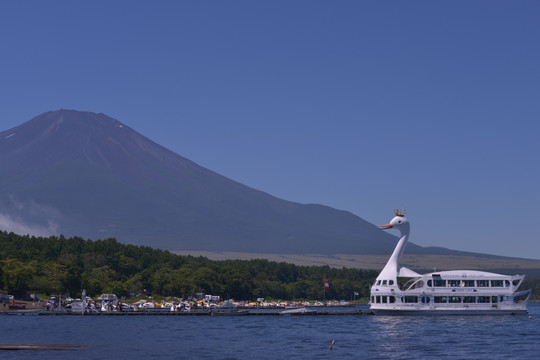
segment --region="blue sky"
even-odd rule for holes
[[[281,198],[304,203],[320,203],[351,212],[377,225],[390,221],[395,207],[407,207],[412,230],[411,240],[420,245],[540,259],[538,220],[540,205],[540,3],[536,1],[212,1],[0,1],[0,130],[10,129],[43,112],[63,108],[106,113],[179,154],[232,179]]]

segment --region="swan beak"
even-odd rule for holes
[[[381,225],[378,227],[382,230],[391,229],[394,227],[390,224],[386,224],[385,225]]]

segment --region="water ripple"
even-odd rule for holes
[[[89,359],[113,358],[122,359],[250,359],[275,359],[292,357],[300,359],[392,359],[415,358],[460,359],[483,358],[498,359],[537,358],[540,353],[540,304],[531,304],[530,309],[533,319],[523,316],[381,317],[369,316],[307,316],[293,317],[271,316],[227,317],[167,316],[85,316],[1,316],[3,329],[0,335],[0,343],[22,343],[75,344],[82,345],[81,349],[65,351],[37,351],[0,352],[0,359],[49,359],[83,357]],[[336,344],[329,349],[334,339]]]

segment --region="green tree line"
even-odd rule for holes
[[[76,237],[68,238],[52,236],[47,237],[21,236],[13,233],[0,232],[0,288],[20,298],[29,292],[44,294],[67,294],[78,297],[84,288],[91,297],[104,293],[112,293],[128,297],[136,294],[183,297],[198,293],[203,293],[244,300],[253,300],[259,297],[286,300],[323,299],[323,281],[326,276],[331,286],[326,293],[326,299],[351,299],[354,292],[359,292],[357,298],[368,297],[370,285],[377,275],[376,271],[345,268],[338,269],[327,266],[298,266],[293,264],[273,262],[266,260],[235,260],[213,261],[203,257],[183,256],[150,247],[122,244],[113,239],[92,241]]]

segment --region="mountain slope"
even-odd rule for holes
[[[371,254],[390,254],[397,240],[394,236],[380,231],[373,225],[350,213],[319,205],[305,205],[279,199],[268,194],[245,186],[197,165],[157,144],[116,120],[105,115],[71,110],[59,110],[44,113],[17,127],[0,133],[0,228],[10,231],[40,235],[53,234],[75,235],[93,239],[114,237],[123,242],[174,250],[189,250],[335,254],[340,253]],[[424,253],[428,251],[414,244],[408,244],[407,253]]]

